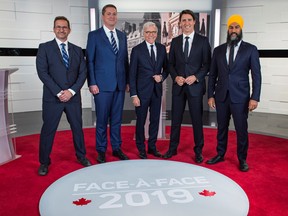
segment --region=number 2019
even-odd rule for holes
[[[156,190],[149,194],[146,192],[139,191],[129,192],[122,196],[125,196],[126,205],[136,207],[149,205],[151,201],[149,196],[157,197],[159,201],[159,203],[163,205],[168,204],[168,198],[167,200],[166,195],[163,191],[159,190]],[[170,201],[174,202],[175,203],[188,203],[193,201],[194,199],[190,192],[188,190],[182,189],[171,189],[167,191],[167,195]],[[102,198],[109,198],[110,196],[110,199],[98,207],[101,209],[121,208],[124,206],[121,202],[121,198],[122,198],[121,194],[115,193],[109,193],[107,194],[103,194],[99,196]]]

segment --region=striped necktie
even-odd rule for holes
[[[111,35],[111,44],[114,52],[117,56],[118,51],[117,44],[115,39],[113,35],[113,31],[110,31]]]
[[[61,42],[61,47],[62,57],[66,68],[68,69],[69,65],[69,58],[65,48],[66,44],[62,43]]]

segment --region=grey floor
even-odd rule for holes
[[[261,134],[270,135],[283,138],[288,138],[288,115],[272,114],[251,112],[249,115],[248,123],[249,121],[249,132]],[[14,137],[16,137],[33,134],[40,133],[42,123],[41,110],[36,112],[32,112],[14,113],[13,116],[10,116],[11,121],[15,123],[17,128],[17,133],[14,134]],[[95,113],[90,109],[83,109],[83,127],[87,128],[94,127],[95,123]],[[211,128],[216,128],[216,116],[214,112],[205,111],[203,117],[204,126]],[[133,110],[128,111],[123,111],[123,125],[135,125],[135,114]],[[64,114],[62,118],[58,127],[58,130],[65,130],[70,129],[69,125]],[[191,124],[190,118],[188,112],[184,112],[183,124]],[[168,111],[167,116],[166,125],[170,125],[170,114]],[[233,130],[233,120],[230,124],[230,129]]]

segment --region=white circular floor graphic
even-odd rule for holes
[[[213,215],[220,216],[247,216],[249,208],[249,201],[243,189],[231,179],[219,173],[203,167],[181,162],[154,160],[134,160],[111,162],[92,166],[75,171],[61,178],[48,187],[41,198],[39,206],[41,216],[149,216],[189,216],[193,215],[202,216],[209,216]]]

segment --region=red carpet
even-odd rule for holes
[[[238,171],[238,165],[235,140],[236,140],[235,132],[231,131],[230,133],[228,150],[224,162],[214,165],[201,164],[201,166],[209,168],[219,172],[229,177],[239,184],[244,190],[249,198],[250,204],[249,216],[280,216],[287,215],[288,185],[288,175],[287,171],[288,163],[288,140],[269,136],[254,134],[249,134],[250,144],[247,161],[250,167],[250,171],[246,173]],[[17,153],[22,157],[6,164],[0,166],[0,216],[39,216],[38,206],[41,196],[49,185],[61,177],[83,167],[76,160],[75,153],[73,148],[71,131],[62,131],[57,133],[51,157],[52,163],[47,176],[41,177],[37,175],[38,164],[38,147],[39,135],[31,135],[17,138]],[[192,136],[192,131],[191,127],[183,127],[181,132],[181,142],[178,151],[178,155],[173,157],[172,160],[185,162],[194,164],[194,158]],[[134,138],[134,126],[125,126],[122,128],[123,140],[123,149],[131,159],[138,159]],[[204,133],[205,137],[205,145],[203,150],[203,154],[205,161],[216,154],[215,147],[216,133],[216,129],[205,129]],[[84,129],[87,151],[87,156],[94,165],[96,163],[95,140],[95,128]],[[165,153],[168,147],[168,141],[158,141],[157,146],[161,153]],[[107,154],[107,161],[115,161],[118,159],[111,156],[111,149],[110,145]],[[155,158],[149,154],[149,158]]]

